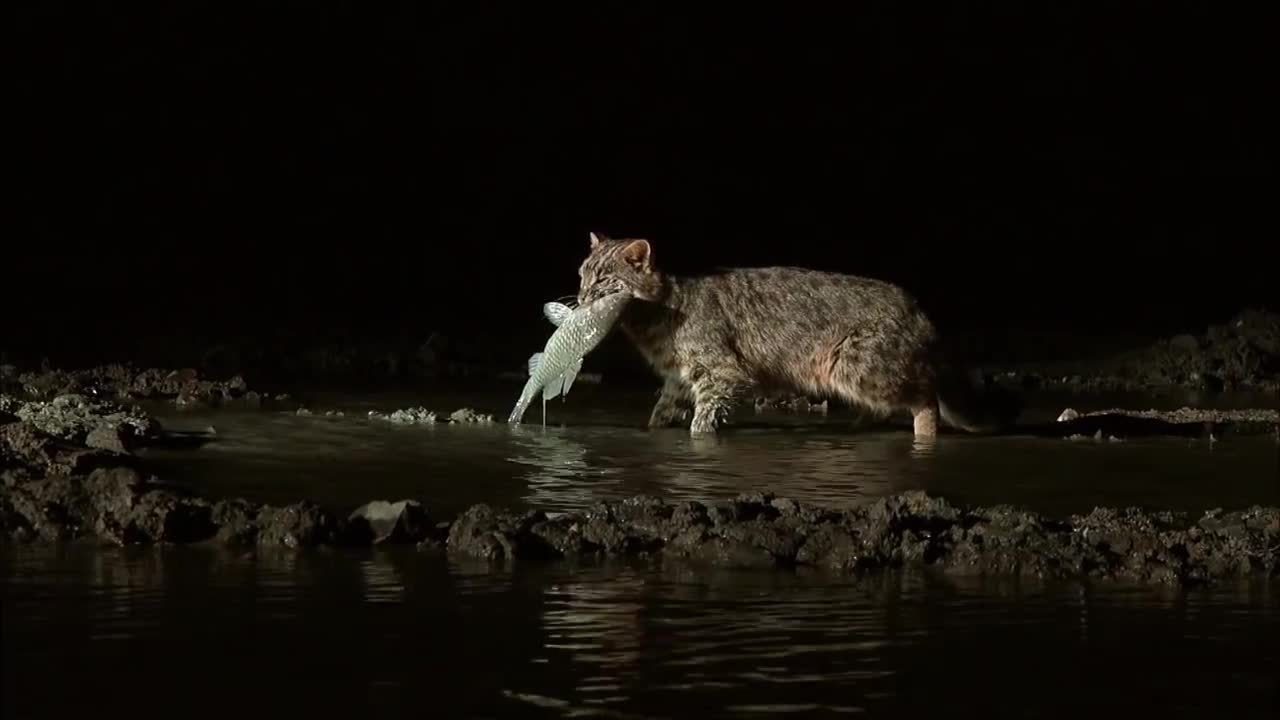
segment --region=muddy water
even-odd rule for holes
[[[1160,717],[1274,717],[1280,688],[1280,584],[1256,583],[1192,590],[886,575],[868,580],[779,572],[706,572],[676,565],[490,569],[405,550],[264,552],[184,548],[79,549],[0,549],[4,718],[32,718],[117,713],[146,717],[256,715],[321,716],[378,711],[447,717],[696,717],[858,714],[907,718],[947,714],[1062,718],[1125,712]],[[605,396],[587,385],[569,405],[552,405],[545,430],[534,407],[523,425],[397,427],[367,420],[366,411],[421,405],[446,411],[465,405],[504,416],[511,397],[469,394],[311,395],[305,401],[316,413],[341,409],[343,417],[266,412],[166,413],[161,420],[172,429],[216,428],[215,440],[197,449],[149,452],[160,473],[208,492],[290,502],[304,496],[342,508],[373,498],[418,497],[440,516],[475,502],[566,509],[637,493],[708,500],[755,489],[837,505],[918,487],[967,503],[1011,502],[1057,513],[1129,503],[1190,509],[1280,502],[1276,441],[1268,437],[1215,444],[1163,439],[1096,444],[1023,438],[946,437],[924,446],[899,429],[863,429],[852,416],[747,415],[742,426],[715,440],[696,442],[680,431],[638,431],[647,414],[647,395]],[[1078,398],[1068,403],[1082,410],[1135,402]],[[1065,402],[1048,398],[1032,415],[1053,416]]]

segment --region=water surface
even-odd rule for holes
[[[583,385],[568,403],[552,402],[545,427],[536,407],[522,424],[400,426],[367,418],[367,413],[421,405],[447,413],[464,405],[504,418],[511,398],[501,394],[398,393],[379,396],[318,395],[307,403],[316,415],[301,417],[289,412],[159,410],[164,426],[181,430],[216,429],[216,439],[198,450],[148,451],[165,477],[180,480],[216,495],[242,495],[265,501],[291,502],[303,497],[349,509],[370,499],[417,498],[445,516],[477,502],[558,510],[580,509],[598,500],[652,493],[671,500],[715,499],[758,490],[834,506],[912,489],[923,489],[961,503],[1017,503],[1051,513],[1086,512],[1097,505],[1135,504],[1193,511],[1258,503],[1280,505],[1280,453],[1273,437],[1244,437],[1214,444],[1178,438],[1133,439],[1123,442],[1075,442],[1026,436],[980,437],[950,432],[930,444],[914,440],[908,426],[866,426],[854,414],[741,413],[736,426],[713,438],[694,438],[679,428],[648,431],[644,426],[652,399],[648,393],[617,393]],[[1133,400],[1113,397],[1047,398],[1028,410],[1029,420],[1052,418],[1068,403],[1083,411]]]
[[[4,611],[4,717],[13,718],[125,715],[130,717],[333,716],[351,712],[444,717],[705,717],[856,714],[899,717],[994,716],[1074,718],[1132,712],[1137,717],[1274,717],[1280,632],[1275,585],[1242,584],[1207,590],[956,580],[892,574],[859,580],[776,572],[709,573],[676,566],[559,567],[505,571],[452,563],[411,551],[265,552],[253,557],[223,550],[149,548],[145,549],[4,550],[0,555],[0,590]]]

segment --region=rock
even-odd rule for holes
[[[388,415],[375,411],[369,411],[368,416],[371,419],[381,420],[404,425],[432,425],[436,423],[437,417],[435,413],[423,407],[397,410]]]
[[[101,449],[123,454],[128,452],[125,436],[118,427],[98,427],[89,432],[85,441],[87,447]]]
[[[0,468],[11,468],[20,475],[30,477],[53,475],[61,476],[87,473],[99,467],[127,464],[117,453],[94,449],[69,441],[62,440],[41,432],[29,422],[18,422],[0,425]]]
[[[355,540],[375,543],[417,543],[427,538],[434,528],[426,509],[419,502],[412,500],[402,500],[397,502],[373,501],[356,509],[348,518],[349,531]]]
[[[487,505],[481,504],[468,509],[452,523],[447,540],[448,552],[488,561],[503,561],[519,559],[531,559],[561,556],[545,539],[543,535],[533,533],[533,527],[548,520],[542,513],[529,513],[521,515],[513,515],[497,512]]]
[[[233,545],[253,545],[257,543],[259,529],[256,521],[261,511],[261,507],[242,499],[220,501],[214,504],[211,511],[211,520],[217,526],[216,539],[220,544]]]
[[[268,506],[261,508],[255,522],[258,529],[257,536],[257,544],[270,546],[279,545],[294,548],[300,548],[332,543],[337,535],[337,525],[334,518],[317,505],[307,500],[287,506],[278,508]]]
[[[19,528],[19,534],[47,540],[65,540],[88,536],[116,544],[172,542],[196,542],[212,536],[215,531],[208,503],[198,498],[190,498],[142,477],[134,470],[127,468],[94,469],[88,476],[54,476],[6,487],[0,497],[0,506],[4,506],[8,525]]]
[[[58,396],[47,402],[32,401],[19,403],[14,414],[46,434],[65,440],[83,443],[91,430],[100,429],[120,430],[128,440],[147,440],[160,436],[160,425],[151,418],[136,408],[126,408],[111,402],[92,400],[81,395],[67,394]]]
[[[168,370],[149,368],[138,370],[126,365],[107,365],[78,371],[50,370],[22,374],[18,377],[25,389],[35,397],[44,398],[64,394],[77,394],[94,397],[137,398],[162,397],[180,399],[183,406],[190,406],[201,403],[214,403],[243,394],[248,387],[242,376],[235,376],[225,381],[202,379],[197,371],[191,368]]]
[[[1280,508],[1257,506],[1230,512],[1215,508],[1199,517],[1131,508],[1097,508],[1088,514],[1056,519],[1011,506],[959,507],[917,490],[883,497],[846,509],[822,508],[763,493],[748,493],[710,505],[694,502],[669,505],[660,498],[643,496],[599,503],[582,512],[503,511],[483,504],[470,507],[451,522],[434,523],[418,501],[372,502],[358,508],[342,522],[307,500],[280,508],[239,500],[209,502],[125,467],[35,478],[8,470],[0,471],[0,529],[7,538],[27,542],[53,542],[89,537],[118,544],[206,542],[299,548],[338,544],[413,543],[422,549],[442,548],[450,554],[503,563],[615,557],[725,567],[762,569],[804,566],[827,572],[868,572],[903,567],[933,568],[943,573],[1088,579],[1116,579],[1191,585],[1231,578],[1280,576]],[[45,453],[40,434],[26,423],[9,423],[2,430],[20,429],[7,444]]]
[[[451,422],[458,423],[490,423],[494,422],[494,416],[490,414],[481,414],[469,408],[462,408],[450,414],[449,418]]]

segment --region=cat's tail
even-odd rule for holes
[[[1011,428],[1023,410],[1023,403],[1020,395],[983,383],[959,371],[949,370],[940,374],[938,386],[939,408],[943,420],[950,425],[970,433],[997,433]]]

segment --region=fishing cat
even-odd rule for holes
[[[882,416],[904,409],[912,413],[915,436],[935,437],[939,419],[968,432],[988,431],[1009,420],[978,407],[972,388],[943,366],[937,330],[913,297],[898,286],[875,279],[790,267],[728,269],[700,276],[675,276],[661,272],[654,263],[652,246],[646,239],[614,239],[591,233],[591,250],[580,266],[580,305],[616,291],[628,291],[634,299],[619,321],[622,329],[664,382],[649,420],[649,428],[662,427],[687,419],[692,410],[690,433],[713,433],[727,420],[732,406],[749,393],[779,391],[838,398]]]

